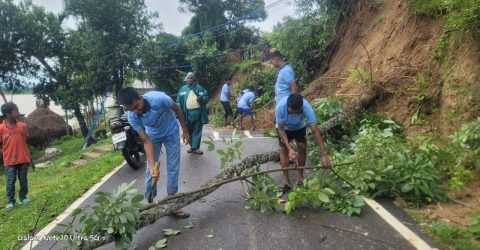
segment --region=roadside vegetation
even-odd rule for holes
[[[108,152],[94,160],[89,161],[86,165],[75,167],[70,163],[74,160],[78,160],[82,153],[90,151],[90,149],[84,150],[79,150],[83,142],[83,138],[67,136],[63,138],[55,141],[50,145],[64,151],[63,155],[51,161],[48,168],[36,168],[35,170],[29,169],[28,182],[29,180],[29,197],[32,202],[25,206],[18,206],[10,211],[0,210],[0,236],[2,239],[0,242],[0,249],[14,249],[26,242],[18,241],[17,237],[32,235],[43,228],[93,185],[122,162],[124,158],[117,152]],[[111,142],[108,140],[97,143],[93,146],[106,145]],[[6,199],[0,199],[0,207],[5,207],[6,203]],[[0,178],[0,186],[5,186],[5,178]],[[3,187],[0,191],[0,196],[5,197],[5,190]]]

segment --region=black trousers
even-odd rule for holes
[[[232,116],[233,118],[233,112],[231,107],[230,102],[226,102],[222,101],[221,103],[224,109],[225,113],[224,118],[227,119],[228,119],[229,116]]]

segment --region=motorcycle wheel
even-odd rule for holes
[[[136,150],[130,150],[129,147],[126,147],[122,149],[122,153],[124,158],[127,162],[130,167],[134,169],[138,169],[142,167],[144,163],[142,159],[141,158],[140,153]]]

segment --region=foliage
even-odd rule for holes
[[[344,102],[344,98],[334,97],[328,97],[324,98],[320,98],[316,99],[312,102],[312,105],[315,111],[318,123],[322,123],[325,122],[336,115],[337,114],[342,111],[342,107]]]
[[[473,178],[473,171],[480,168],[480,138],[478,134],[480,131],[480,120],[479,119],[463,125],[458,131],[451,136],[452,142],[442,150],[443,158],[443,168],[448,178],[448,183],[450,188],[459,190],[463,188],[467,182]]]
[[[218,154],[221,164],[221,166],[222,170],[228,167],[236,160],[242,159],[241,158],[242,151],[243,147],[243,144],[241,140],[235,140],[236,135],[234,134],[233,133],[231,139],[228,139],[222,138],[222,140],[226,147],[223,149],[217,149],[216,152]],[[211,140],[205,140],[204,143],[208,145],[208,150],[211,151],[215,150],[215,144],[213,138],[208,138]]]
[[[285,205],[285,212],[288,214],[298,207],[307,205],[316,208],[323,207],[331,211],[338,212],[351,216],[360,214],[362,209],[365,205],[361,197],[357,195],[354,191],[346,189],[339,185],[338,179],[330,172],[315,171],[315,172],[306,178],[303,186],[297,186],[293,191],[288,194],[288,200]]]
[[[125,249],[129,248],[136,230],[136,225],[140,215],[140,209],[143,204],[143,196],[134,188],[135,180],[128,184],[123,183],[111,193],[99,192],[95,194],[95,203],[91,210],[85,210],[77,209],[73,214],[74,218],[72,224],[66,226],[66,232],[71,235],[80,235],[84,236],[95,235],[110,235],[114,237],[117,248]],[[75,240],[71,242],[73,247],[78,246],[82,243]],[[77,218],[80,228],[78,229],[72,225]]]
[[[253,177],[252,178],[252,184],[249,189],[245,207],[247,209],[251,209],[258,210],[263,213],[269,212],[273,212],[276,210],[278,203],[278,197],[277,199],[278,189],[276,182],[268,175],[258,175]]]
[[[195,76],[199,83],[206,88],[209,93],[213,92],[217,87],[220,84],[227,78],[231,71],[230,69],[231,65],[227,61],[222,51],[218,47],[216,43],[212,41],[213,37],[209,34],[207,34],[203,37],[204,41],[198,40],[198,39],[189,44],[189,49],[193,52],[186,58],[191,62],[194,73],[195,71]]]
[[[355,68],[350,71],[349,80],[352,82],[368,86],[372,84],[374,79],[373,78],[372,72],[364,68],[360,67],[356,68]]]
[[[245,79],[241,79],[239,83],[238,91],[239,91],[248,87],[252,87],[255,89],[257,98],[255,100],[255,107],[260,108],[264,107],[272,102],[272,96],[274,96],[274,85],[276,74],[274,69],[263,66],[259,61],[247,61],[238,65],[236,70],[241,73],[246,74]]]
[[[404,139],[394,135],[390,128],[384,129],[383,130],[375,127],[368,126],[362,128],[355,140],[352,146],[353,155],[347,156],[343,156],[346,161],[355,163],[354,165],[346,166],[339,170],[339,174],[351,181],[361,192],[368,194],[373,197],[382,196],[400,196],[416,205],[420,205],[425,202],[429,202],[442,199],[441,180],[441,176],[436,166],[436,162],[421,147],[417,148],[410,146]]]
[[[206,1],[186,0],[181,0],[182,8],[194,14],[188,25],[183,31],[183,35],[194,37],[196,35],[208,29],[212,33],[214,41],[217,43],[220,50],[231,48],[236,49],[243,45],[255,41],[258,37],[258,33],[247,27],[243,24],[248,21],[260,21],[266,18],[265,4],[263,0],[240,1],[236,0],[210,0]]]
[[[480,31],[480,0],[410,0],[410,4],[417,13],[429,15],[446,15],[446,29],[450,31],[470,31],[478,34]]]
[[[461,34],[470,33],[478,40],[480,39],[480,0],[409,0],[409,3],[412,8],[417,14],[433,16],[444,16],[445,21],[444,24],[443,33],[439,40],[435,49],[434,55],[436,60],[442,60],[446,55],[445,53],[452,35],[457,33]]]
[[[22,39],[25,31],[24,20],[25,11],[29,7],[24,4],[17,6],[10,0],[5,1],[0,1],[0,35],[0,53],[2,56],[0,59],[0,83],[2,83],[1,89],[8,89],[12,90],[24,87],[23,81],[27,80],[21,77],[34,76],[38,67],[31,59],[29,54],[26,50],[26,41]]]
[[[319,65],[327,56],[327,48],[333,36],[338,13],[334,9],[327,12],[318,13],[317,15],[309,15],[303,16],[297,19],[289,18],[275,27],[272,33],[267,36],[267,39],[272,46],[279,49],[286,58],[292,63],[298,78],[306,82],[312,79],[315,72],[319,69]]]
[[[149,80],[166,93],[171,95],[176,94],[177,90],[181,87],[183,80],[182,75],[178,72],[176,67],[171,67],[174,65],[184,66],[189,64],[186,58],[189,53],[188,49],[184,43],[177,37],[173,35],[165,33],[161,33],[153,37],[147,39],[142,46],[141,61],[140,65],[144,73],[144,77]],[[182,68],[179,70],[187,70]]]
[[[435,222],[431,224],[429,229],[433,235],[438,238],[441,243],[445,244],[450,245],[455,247],[455,249],[464,250],[472,250],[480,248],[480,244],[471,240],[472,234],[467,230],[459,226],[455,225],[448,224],[444,222]]]
[[[79,18],[79,30],[87,32],[92,35],[89,45],[96,52],[96,56],[91,58],[92,63],[99,66],[96,72],[103,76],[106,75],[110,77],[100,78],[97,84],[111,84],[115,93],[122,87],[127,77],[127,72],[135,68],[139,50],[146,37],[151,28],[150,20],[154,15],[148,12],[144,0],[106,0],[102,1],[92,0],[67,0],[65,3],[65,13]]]
[[[473,216],[471,225],[469,226],[469,230],[472,234],[477,240],[480,239],[480,213],[477,213],[477,214]]]
[[[71,162],[80,158],[81,154],[86,151],[79,151],[80,146],[83,142],[82,138],[68,136],[52,142],[51,146],[62,150],[65,154],[53,160],[51,164],[46,168],[38,168],[34,171],[29,170],[28,177],[31,203],[27,206],[23,207],[19,207],[7,213],[0,210],[0,236],[2,239],[0,242],[0,249],[18,249],[19,245],[26,242],[18,241],[17,237],[31,231],[32,225],[38,216],[46,201],[48,201],[45,212],[40,217],[38,224],[37,229],[43,228],[53,220],[56,216],[60,214],[74,201],[79,198],[82,194],[123,161],[122,155],[112,151],[108,152],[79,168],[70,167]],[[6,199],[0,199],[0,207],[3,208],[6,204]],[[0,178],[0,186],[5,186],[5,178]],[[0,189],[0,196],[5,196],[5,188]],[[111,141],[103,141],[102,144],[111,144]]]

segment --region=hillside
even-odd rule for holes
[[[375,1],[361,0],[351,2],[346,14],[338,24],[335,38],[331,46],[330,56],[324,71],[319,73],[314,81],[310,83],[304,94],[311,99],[334,95],[350,99],[360,94],[367,86],[359,79],[372,73],[373,82],[381,84],[385,90],[385,95],[372,108],[404,125],[408,135],[427,131],[434,132],[443,137],[450,135],[465,121],[473,119],[479,115],[480,87],[480,56],[479,47],[470,34],[457,35],[442,53],[440,46],[443,24],[443,18],[417,14],[411,9],[407,0],[393,0]]]

